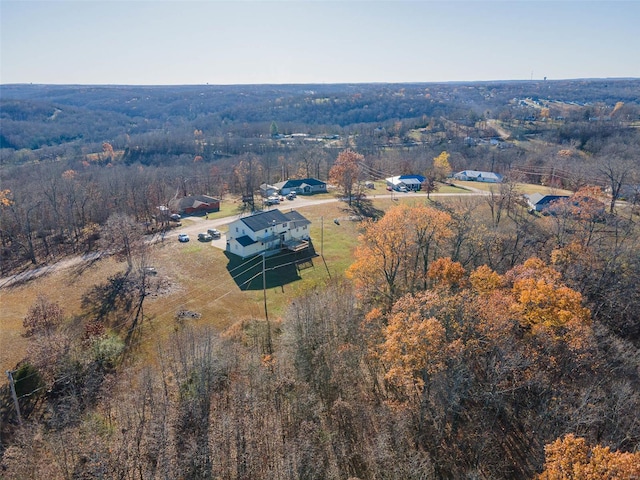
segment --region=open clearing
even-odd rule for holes
[[[161,287],[145,300],[145,322],[140,346],[145,354],[153,355],[158,341],[164,338],[177,327],[175,316],[178,311],[185,310],[200,313],[199,318],[184,321],[211,326],[220,332],[237,323],[264,318],[263,290],[241,290],[227,268],[229,261],[224,252],[208,243],[194,241],[184,244],[172,239],[152,246],[150,263],[158,270],[153,282]],[[22,336],[22,320],[40,292],[63,307],[67,318],[81,314],[81,298],[94,286],[105,282],[107,278],[126,269],[126,264],[109,257],[88,264],[64,269],[53,269],[48,273],[21,284],[3,288],[0,292],[0,367],[4,370],[14,368],[17,362],[26,356],[28,340]],[[358,222],[342,221],[337,226],[332,219],[347,217],[344,203],[334,202],[299,209],[311,222],[311,236],[318,254],[324,251],[327,269],[320,257],[314,259],[312,268],[300,270],[298,280],[267,289],[267,301],[270,319],[277,319],[291,299],[305,290],[333,278],[340,277],[351,261],[351,252],[357,240]]]
[[[181,310],[199,313],[199,318],[186,320],[201,325],[208,325],[220,331],[243,322],[265,318],[262,289],[242,290],[234,278],[243,268],[229,272],[229,259],[221,249],[196,240],[196,232],[216,226],[223,226],[231,220],[217,215],[206,219],[197,217],[152,246],[150,264],[154,266],[159,274],[153,279],[158,288],[145,302],[145,320],[141,345],[150,352],[155,350],[156,341],[164,338],[177,326],[175,316]],[[83,296],[94,286],[105,282],[109,277],[125,270],[125,264],[110,257],[90,262],[79,263],[67,268],[48,268],[39,276],[23,283],[0,287],[0,367],[4,370],[15,368],[16,362],[25,357],[28,340],[22,336],[22,320],[40,292],[62,305],[68,319],[81,314],[80,304]],[[316,252],[324,255],[326,266],[321,257],[314,258],[313,267],[289,275],[286,279],[268,283],[277,285],[267,289],[267,304],[270,318],[275,319],[283,312],[290,300],[306,290],[325,283],[331,278],[340,278],[352,261],[352,252],[357,242],[359,223],[353,221],[345,203],[327,195],[314,204],[311,200],[281,204],[282,209],[296,208],[311,221],[311,236]],[[425,194],[393,194],[380,188],[366,192],[374,210],[384,211],[397,202],[425,201]],[[475,182],[455,182],[461,186],[444,186],[433,197],[443,201],[480,190],[488,191],[492,185]],[[179,243],[175,238],[179,232],[188,231],[192,236],[190,243]],[[232,209],[223,211],[227,216],[238,210],[236,204]],[[518,189],[524,192],[534,191],[530,186],[522,186]],[[535,190],[545,194],[549,189],[537,186]]]

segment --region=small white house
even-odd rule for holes
[[[226,251],[242,257],[246,258],[264,253],[268,255],[274,254],[284,250],[299,251],[309,247],[310,221],[296,211],[284,213],[278,209],[259,212],[239,219],[229,224],[227,236]]]
[[[426,179],[426,177],[419,175],[402,175],[400,176],[389,177],[385,179],[388,187],[396,191],[417,191],[421,190],[422,184]]]
[[[279,189],[276,186],[265,183],[264,183],[259,186],[261,195],[263,198],[267,198],[274,195],[278,193]]]
[[[503,179],[502,175],[497,173],[471,170],[466,170],[454,174],[453,176],[456,180],[465,181],[475,181],[489,183],[501,183]]]

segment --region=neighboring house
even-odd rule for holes
[[[243,258],[254,256],[264,253],[270,255],[278,252],[284,249],[294,251],[299,251],[309,247],[310,221],[296,211],[284,213],[278,209],[259,212],[239,219],[229,224],[226,247],[227,251]]]
[[[188,196],[180,198],[174,198],[169,203],[169,208],[172,213],[186,214],[189,215],[216,212],[220,210],[220,200],[206,195],[195,195],[193,196]]]
[[[264,183],[260,185],[260,192],[262,197],[267,198],[272,196],[278,193],[279,189],[275,186]]]
[[[471,170],[466,170],[454,174],[453,176],[456,180],[465,181],[475,181],[489,183],[501,183],[503,179],[502,175],[497,173]]]
[[[388,187],[390,187],[396,191],[421,191],[422,185],[425,181],[426,177],[419,175],[411,174],[413,175],[403,175],[399,176],[389,177],[385,179]]]
[[[278,189],[281,195],[287,195],[293,191],[299,194],[308,195],[318,193],[326,193],[327,191],[326,183],[313,178],[307,178],[303,179],[290,179],[284,182],[280,182],[273,185]]]
[[[541,212],[549,208],[552,203],[556,201],[569,198],[569,196],[563,195],[556,195],[535,193],[533,194],[525,194],[524,196],[530,209],[537,212]]]

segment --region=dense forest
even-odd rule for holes
[[[0,103],[0,228],[3,275],[110,248],[122,261],[123,270],[86,291],[80,311],[70,315],[61,304],[41,294],[22,320],[28,353],[12,370],[16,399],[8,384],[1,387],[1,478],[178,478],[279,479],[638,478],[640,474],[640,232],[640,79],[480,83],[142,87],[101,86],[2,85]],[[142,360],[144,305],[158,281],[143,268],[150,248],[143,235],[170,227],[157,208],[177,196],[201,193],[234,200],[258,194],[259,184],[309,176],[329,181],[347,197],[344,207],[358,222],[359,236],[347,270],[289,300],[281,315],[271,321],[243,318],[224,331],[176,320],[168,340],[157,344],[154,361]],[[434,191],[448,183],[451,172],[465,169],[490,170],[506,178],[486,195],[447,201],[437,197],[380,208],[361,188],[364,182],[406,173],[424,173]],[[544,215],[530,213],[518,189],[523,182],[571,192]]]

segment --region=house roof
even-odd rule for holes
[[[175,210],[184,210],[188,208],[197,208],[203,205],[220,202],[215,198],[205,195],[193,195],[171,200],[169,203],[171,208]]]
[[[412,174],[410,175],[402,175],[400,176],[400,180],[404,182],[402,183],[408,183],[406,182],[412,180],[417,181],[411,183],[417,183],[416,182],[420,183],[424,182],[427,179],[424,176],[416,174]]]
[[[527,198],[530,203],[535,206],[538,205],[545,205],[557,200],[561,199],[570,198],[565,195],[557,195],[547,194],[535,193],[533,194],[525,194],[525,198]]]
[[[426,178],[421,175],[403,175],[399,176],[395,176],[384,179],[389,183],[393,185],[405,184],[406,185],[413,185],[420,184],[425,181]]]
[[[242,246],[245,247],[258,242],[246,235],[234,239]]]
[[[256,232],[267,228],[275,224],[288,222],[288,219],[280,210],[274,209],[272,210],[262,211],[246,217],[239,219],[248,226],[252,231]]]
[[[250,216],[239,219],[250,229],[255,232],[265,229],[273,225],[290,222],[294,223],[293,227],[297,227],[312,223],[299,213],[293,210],[284,214],[280,210],[274,209],[256,213]]]
[[[291,211],[285,214],[285,215],[289,220],[289,221],[293,223],[292,228],[295,228],[310,224],[312,223],[298,212],[296,211]]]
[[[398,185],[403,182],[400,180],[400,176],[392,176],[394,177],[389,177],[385,179],[387,182],[393,185]]]
[[[465,176],[471,178],[489,178],[501,181],[503,177],[502,175],[497,173],[491,172],[480,171],[470,170],[465,170],[454,174],[460,176]]]
[[[321,186],[326,185],[326,183],[316,179],[312,178],[307,178],[303,179],[290,179],[286,181],[274,184],[278,189],[287,188],[298,188],[305,184],[311,186]]]

